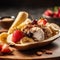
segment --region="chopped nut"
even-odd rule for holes
[[[36,52],[37,55],[40,56],[43,54],[41,51]]]
[[[52,51],[48,50],[46,50],[45,53],[48,54],[52,54]]]

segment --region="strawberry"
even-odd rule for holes
[[[1,51],[3,53],[10,53],[11,51],[10,47],[8,46],[10,45],[4,44]]]
[[[1,43],[0,46],[0,50],[1,50],[3,45]]]
[[[53,14],[52,10],[49,9],[45,11],[44,14],[44,15],[48,16],[52,16]]]
[[[18,43],[16,42],[20,41],[21,38],[23,38],[24,34],[23,32],[19,30],[15,30],[13,33],[12,38],[12,40],[14,43]]]
[[[58,16],[60,19],[60,6],[58,9]]]
[[[53,18],[57,18],[58,17],[58,13],[56,12],[53,13]]]
[[[32,23],[33,24],[37,24],[37,20],[33,20]]]
[[[60,6],[58,9],[58,14],[60,14]]]
[[[59,19],[60,17],[60,12],[58,15]]]
[[[37,24],[40,25],[46,25],[47,21],[46,19],[41,19],[37,21]]]

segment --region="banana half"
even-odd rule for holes
[[[28,13],[26,12],[19,12],[19,15],[18,13],[17,17],[12,25],[8,31],[8,34],[12,33],[15,29],[15,27],[16,29],[18,25],[25,21],[28,17]]]

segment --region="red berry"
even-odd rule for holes
[[[57,13],[58,11],[58,18],[60,18],[60,8],[59,6]]]
[[[60,14],[58,14],[59,19],[60,18]]]
[[[21,38],[23,38],[24,34],[22,31],[18,30],[17,30],[13,32],[12,39],[13,42],[16,43],[19,41],[20,41]]]
[[[33,24],[37,24],[37,20],[33,20],[32,23]]]
[[[0,50],[1,50],[3,45],[1,43],[0,46]]]
[[[9,45],[5,44],[4,44],[1,51],[3,53],[10,53],[11,51],[9,47]]]
[[[58,14],[60,14],[60,6],[58,9]]]
[[[40,25],[44,25],[48,22],[47,21],[46,19],[41,19],[37,21],[37,24]]]
[[[44,15],[48,16],[52,16],[53,14],[53,12],[52,11],[48,9],[48,11],[47,9],[44,13]]]
[[[57,18],[58,17],[58,13],[56,12],[53,13],[53,18]]]

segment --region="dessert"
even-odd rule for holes
[[[22,44],[35,42],[39,42],[47,39],[54,36],[54,35],[58,34],[58,31],[60,28],[59,26],[53,23],[50,23],[46,20],[48,19],[41,18],[38,20],[33,20],[33,21],[29,19],[26,19],[24,22],[17,26],[17,28],[12,32],[14,33],[9,34],[9,36],[7,38],[7,42],[9,43],[9,40],[8,39],[12,40],[10,42],[12,42],[16,44]]]
[[[8,31],[8,32],[6,32],[5,33],[4,32],[0,34],[0,41],[3,42],[5,44],[6,43],[7,44],[7,43],[12,45],[17,45],[19,47],[20,46],[20,50],[21,48],[24,49],[24,48],[33,47],[33,46],[39,46],[39,45],[41,42],[44,44],[44,42],[46,42],[45,40],[47,40],[49,42],[49,40],[53,40],[48,38],[50,38],[54,36],[55,38],[53,38],[54,39],[57,38],[57,37],[60,36],[59,34],[58,36],[55,36],[56,35],[59,33],[59,29],[60,29],[60,27],[54,23],[50,23],[47,21],[47,19],[44,18],[41,18],[37,20],[32,20],[30,18],[28,18],[28,16],[29,14],[27,12],[19,12],[19,13],[16,19]],[[4,49],[2,51],[4,51],[5,50],[5,46]],[[8,51],[9,51],[9,48],[8,48]],[[44,42],[41,41],[44,41]],[[37,44],[37,45],[34,45]],[[26,46],[26,47],[23,47]],[[4,41],[6,41],[4,42]],[[49,40],[48,40],[49,39]],[[29,45],[30,44],[30,45]]]

